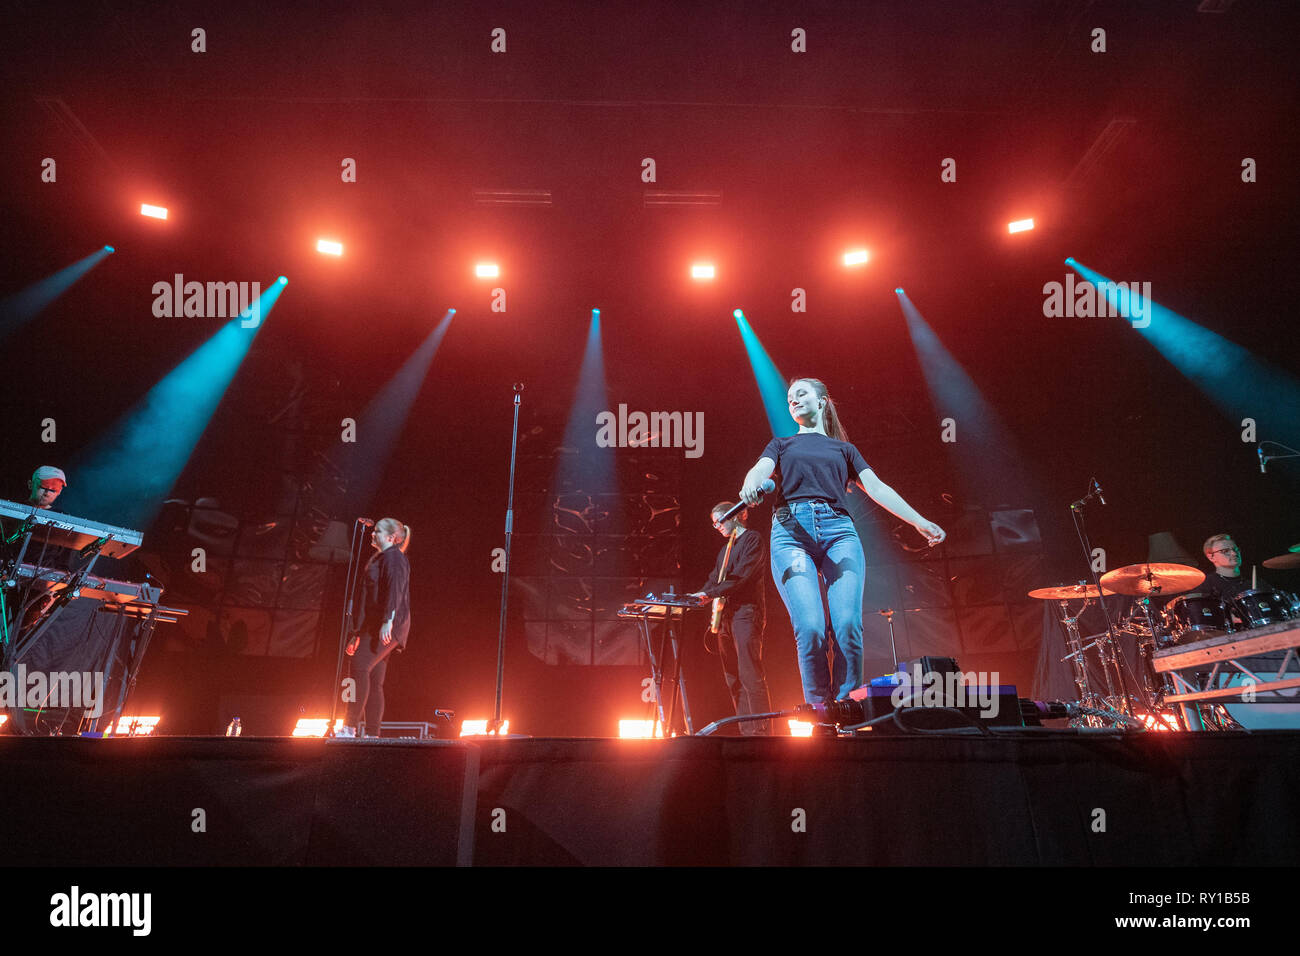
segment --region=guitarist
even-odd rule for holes
[[[746,510],[726,521],[721,520],[733,506],[734,502],[722,501],[711,509],[713,527],[728,540],[720,551],[708,583],[693,595],[701,600],[714,599],[710,630],[717,634],[724,675],[737,715],[770,712],[770,701],[762,658],[763,634],[765,619],[765,582],[768,556],[765,536],[746,528]],[[770,721],[754,721],[740,724],[742,735],[770,734]]]

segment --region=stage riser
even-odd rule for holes
[[[1122,866],[1291,865],[1300,854],[1300,733],[1263,734],[1056,735],[1010,738],[756,739],[708,738],[644,741],[550,739],[485,741],[479,744],[172,738],[109,741],[0,737],[0,842],[10,865],[367,865],[371,864],[478,865],[1118,865]],[[207,833],[190,831],[195,807],[207,810]]]
[[[463,825],[473,812],[478,750],[458,743],[348,745],[307,739],[145,738],[114,740],[0,737],[0,845],[6,865],[34,866],[77,865],[260,866],[331,865],[454,865],[470,861],[472,832]],[[194,831],[195,809],[204,810],[206,832]]]

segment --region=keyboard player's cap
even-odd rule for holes
[[[66,487],[68,483],[65,473],[61,469],[51,466],[41,466],[33,473],[32,480],[37,483],[52,479],[57,479],[62,481]]]

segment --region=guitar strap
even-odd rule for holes
[[[730,554],[735,541],[740,532],[734,532],[729,539],[716,583],[721,583],[725,578],[729,562]]]

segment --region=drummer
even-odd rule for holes
[[[1228,533],[1220,533],[1212,536],[1205,541],[1203,548],[1206,557],[1214,567],[1215,573],[1207,575],[1205,582],[1197,589],[1201,592],[1214,595],[1222,600],[1227,601],[1248,590],[1274,590],[1270,584],[1257,576],[1252,583],[1251,577],[1242,575],[1242,556],[1238,546]]]

